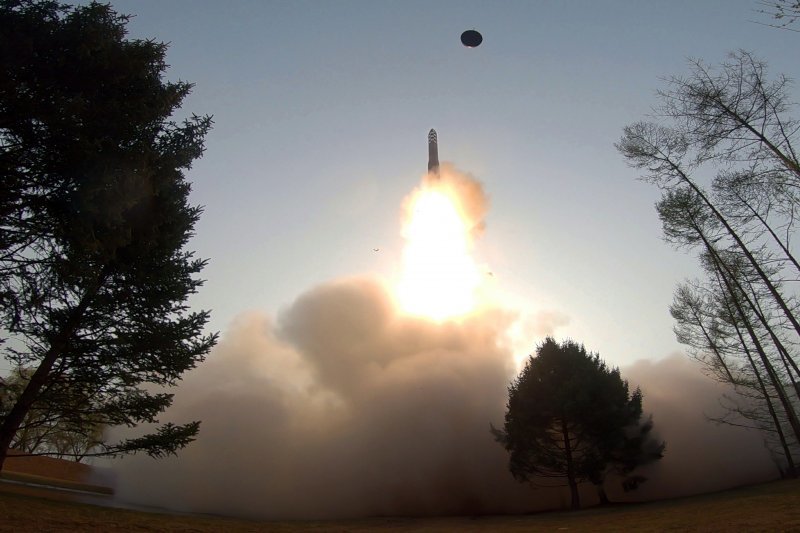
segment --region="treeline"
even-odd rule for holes
[[[791,116],[797,105],[792,103],[791,84],[785,76],[769,77],[765,63],[746,51],[738,51],[716,69],[694,60],[689,76],[668,78],[653,120],[629,125],[617,147],[630,165],[643,171],[642,179],[659,187],[663,194],[656,206],[666,240],[679,248],[696,252],[705,277],[678,285],[671,308],[678,340],[689,347],[689,354],[701,363],[711,377],[732,385],[736,393],[723,399],[727,412],[716,421],[756,428],[763,433],[768,447],[784,475],[795,476],[800,442],[800,367],[800,311],[797,298],[800,264],[794,242],[800,210],[800,164],[797,154],[799,122]]]

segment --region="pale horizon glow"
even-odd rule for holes
[[[472,255],[472,245],[469,233],[469,227],[459,209],[458,200],[444,188],[431,183],[415,191],[409,201],[402,232],[405,243],[402,261],[403,268],[401,278],[394,289],[401,309],[410,314],[440,320],[464,315],[475,309],[477,296],[476,292],[481,279],[479,271]]]

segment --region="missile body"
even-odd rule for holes
[[[435,130],[431,129],[428,135],[428,173],[432,173],[438,176],[439,172],[438,145],[437,134]]]

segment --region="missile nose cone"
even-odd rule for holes
[[[431,129],[428,135],[428,147],[429,151],[428,170],[429,173],[433,172],[438,174],[439,161],[438,158],[438,143],[437,134],[435,130]]]

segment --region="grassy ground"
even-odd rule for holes
[[[596,508],[573,513],[559,512],[520,516],[417,518],[380,518],[357,520],[335,521],[256,522],[216,517],[157,514],[95,506],[54,499],[26,488],[0,488],[0,531],[28,532],[35,531],[74,531],[93,532],[137,531],[234,532],[258,531],[295,532],[324,531],[347,532],[386,531],[394,533],[418,532],[489,531],[527,532],[534,531],[770,531],[800,531],[800,480],[791,480],[700,496],[652,503]]]
[[[43,484],[64,489],[102,494],[109,495],[113,495],[113,489],[103,486],[66,480],[57,479],[36,475],[24,473],[2,471],[0,474],[0,480],[4,480],[22,483]]]

